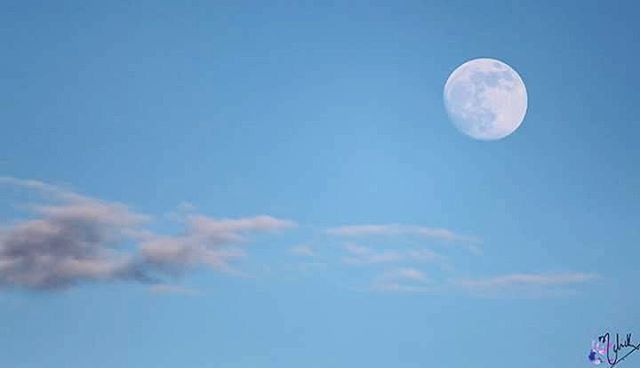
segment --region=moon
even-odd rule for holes
[[[475,139],[487,141],[505,138],[514,132],[521,124],[526,114],[528,102],[527,93],[524,82],[516,71],[504,62],[495,59],[485,58],[480,58],[468,61],[456,68],[448,78],[444,87],[444,103],[450,119],[456,128],[461,132]]]

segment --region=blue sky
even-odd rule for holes
[[[640,298],[633,291],[640,274],[638,135],[637,6],[631,2],[562,1],[332,2],[73,2],[4,1],[0,5],[0,97],[0,366],[18,368],[103,367],[356,367],[585,366],[591,340],[605,331],[640,334]],[[498,58],[515,68],[527,85],[529,107],[523,124],[512,136],[493,142],[475,141],[459,133],[447,119],[441,95],[447,76],[464,61],[480,57]]]

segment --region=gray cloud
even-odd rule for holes
[[[183,234],[172,236],[156,234],[145,228],[151,217],[133,211],[126,205],[92,198],[37,181],[0,177],[0,183],[38,192],[42,195],[42,203],[25,207],[33,217],[0,227],[0,287],[15,287],[40,290],[66,288],[82,282],[125,280],[156,283],[156,276],[179,273],[198,265],[207,265],[221,271],[231,271],[230,261],[245,256],[245,251],[234,246],[247,242],[249,234],[279,231],[296,226],[293,222],[265,216],[236,219],[215,219],[200,215],[188,215],[185,222],[186,228]]]
[[[81,280],[100,280],[127,279],[146,280],[147,278],[133,255],[118,250],[118,244],[130,237],[133,231],[148,219],[144,216],[133,212],[124,205],[117,203],[108,203],[60,190],[46,184],[33,181],[6,180],[2,182],[44,192],[55,202],[44,205],[32,205],[28,207],[37,219],[24,220],[7,227],[0,228],[0,285],[40,289],[67,287]]]

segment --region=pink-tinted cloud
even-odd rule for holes
[[[200,215],[188,215],[185,220],[186,228],[182,234],[176,235],[159,234],[146,229],[151,217],[139,213],[124,204],[96,199],[38,181],[1,177],[0,184],[36,191],[42,195],[42,203],[26,206],[32,218],[13,222],[0,228],[0,287],[13,287],[33,289],[61,289],[85,282],[125,280],[150,283],[156,283],[158,278],[183,272],[199,265],[205,265],[221,271],[231,271],[230,262],[247,254],[237,245],[247,243],[251,234],[280,231],[296,226],[294,222],[267,216],[260,216],[236,219],[216,219]]]

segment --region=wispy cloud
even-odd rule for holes
[[[246,242],[246,238],[250,233],[267,232],[275,232],[296,226],[293,222],[288,220],[283,220],[268,216],[261,216],[238,219],[215,219],[199,215],[189,215],[186,219],[186,229],[183,234],[171,236],[154,235],[141,244],[141,253],[145,262],[167,271],[179,273],[199,265],[205,265],[210,266],[220,271],[235,272],[230,266],[230,261],[246,256],[245,250],[230,245]]]
[[[4,176],[0,176],[0,185],[4,185],[17,187],[35,191],[57,198],[71,200],[87,198],[59,186],[53,185],[36,180],[22,179]]]
[[[32,218],[0,227],[0,287],[16,287],[40,290],[66,288],[82,282],[128,280],[156,284],[159,276],[183,272],[197,265],[207,265],[222,271],[231,271],[230,261],[245,256],[245,251],[236,246],[247,242],[249,234],[280,231],[296,226],[294,222],[267,216],[260,216],[236,219],[216,219],[200,215],[188,215],[185,220],[186,228],[182,234],[174,235],[157,234],[147,229],[146,225],[151,221],[151,217],[137,212],[122,203],[110,202],[86,196],[42,182],[4,177],[0,177],[0,183],[42,193],[42,203],[26,206]]]
[[[310,245],[302,244],[300,245],[294,246],[290,248],[290,253],[291,253],[297,256],[308,257],[314,257],[316,254],[315,250]]]
[[[424,249],[392,250],[376,250],[372,248],[352,243],[347,243],[344,247],[348,255],[342,259],[344,263],[354,265],[365,265],[398,262],[402,261],[409,262],[436,262],[441,263],[445,261],[444,257],[430,250]]]
[[[486,296],[495,296],[507,293],[512,294],[521,294],[535,296],[541,295],[556,294],[564,290],[570,291],[569,287],[592,281],[598,277],[596,274],[583,273],[524,273],[501,275],[487,278],[463,279],[454,281],[455,285],[471,293]]]
[[[350,225],[330,228],[325,231],[331,235],[343,237],[391,237],[410,236],[419,238],[445,241],[450,242],[457,242],[466,244],[469,249],[475,252],[480,252],[479,244],[482,242],[475,237],[459,234],[447,229],[437,228],[432,228],[424,226],[395,224],[365,224],[363,225]]]
[[[386,292],[403,292],[416,293],[433,291],[435,284],[421,271],[417,269],[405,267],[386,271],[374,279],[371,289],[375,291]]]

